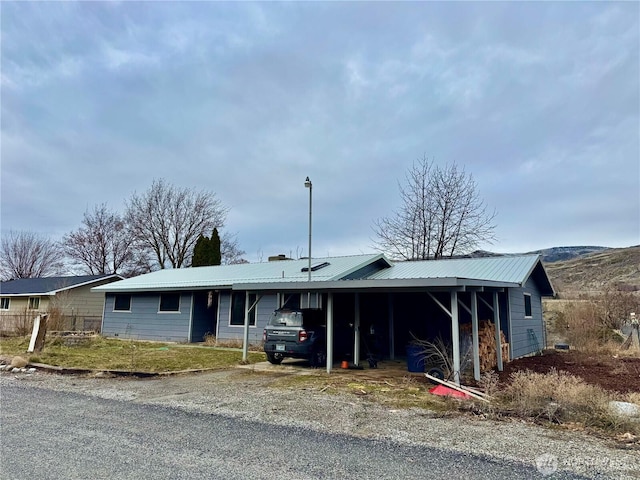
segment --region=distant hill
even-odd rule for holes
[[[629,291],[640,291],[640,246],[624,248],[582,247],[562,247],[550,250],[575,249],[576,252],[584,249],[597,248],[595,252],[586,254],[562,261],[545,261],[543,256],[543,263],[556,291],[565,294],[576,294],[602,290],[608,288]]]
[[[555,247],[529,252],[531,254],[541,254],[543,262],[550,263],[560,261],[565,261],[608,250],[608,247],[594,246],[566,246],[562,247]]]

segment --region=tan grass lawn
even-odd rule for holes
[[[32,363],[41,363],[72,368],[99,370],[119,370],[155,373],[197,369],[208,369],[225,368],[241,363],[242,352],[238,350],[218,349],[213,347],[125,340],[106,339],[101,337],[95,337],[79,345],[67,346],[63,338],[48,338],[42,353],[26,354],[30,337],[13,337],[11,338],[0,338],[0,354],[6,356],[21,355]],[[249,364],[265,360],[264,354],[259,352],[249,352]]]

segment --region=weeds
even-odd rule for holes
[[[74,368],[98,370],[113,370],[151,372],[166,372],[193,369],[227,368],[238,364],[242,357],[241,351],[219,350],[214,348],[129,340],[108,339],[95,335],[86,343],[75,345],[65,345],[63,337],[47,338],[44,350],[37,355],[38,363]],[[24,355],[29,343],[28,337],[15,337],[0,339],[0,353],[7,355]],[[264,354],[251,352],[248,361],[253,362],[264,360]],[[35,362],[34,357],[29,360]]]
[[[559,424],[578,424],[606,431],[640,433],[640,424],[618,416],[609,409],[609,402],[614,399],[611,394],[599,387],[585,383],[582,379],[562,371],[552,369],[549,373],[543,374],[527,371],[516,372],[511,375],[509,384],[496,395],[503,412],[522,417],[527,417]],[[634,393],[626,398],[638,399]]]

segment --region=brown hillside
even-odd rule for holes
[[[592,292],[600,292],[606,289],[613,289],[629,291],[640,291],[640,245],[628,248],[610,249],[575,259],[550,263],[546,263],[545,267],[556,291],[564,295],[569,295]]]

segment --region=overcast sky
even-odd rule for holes
[[[640,244],[640,14],[639,3],[530,3],[196,3],[1,2],[1,230],[32,230],[56,239],[79,227],[84,211],[104,202],[114,210],[123,211],[126,199],[147,189],[157,177],[179,186],[210,190],[230,209],[225,229],[236,234],[248,261],[264,261],[270,254],[307,255],[309,191],[303,185],[307,175],[313,182],[313,256],[371,253],[374,219],[392,214],[399,205],[398,183],[415,160],[425,156],[440,164],[458,163],[474,176],[481,197],[497,214],[497,242],[480,247],[497,252],[523,252],[552,246],[589,245],[620,247]]]

